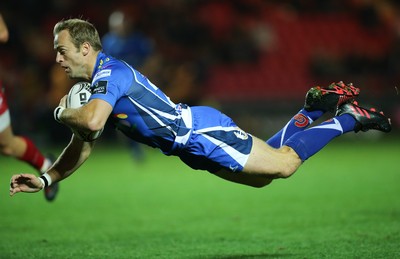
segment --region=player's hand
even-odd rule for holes
[[[18,175],[14,175],[11,177],[10,186],[10,196],[12,196],[17,193],[20,192],[26,192],[31,193],[40,191],[43,187],[43,185],[41,181],[40,181],[38,177],[32,174],[16,174]]]
[[[65,94],[65,96],[61,98],[59,105],[59,106],[56,107],[53,113],[54,117],[55,120],[59,123],[63,123],[60,119],[61,114],[66,107],[67,94],[66,96]]]
[[[66,96],[63,96],[60,100],[59,106],[66,108],[66,104],[67,96],[69,95],[64,95]]]

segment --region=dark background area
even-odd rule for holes
[[[310,87],[317,85],[326,85],[335,81],[351,82],[362,90],[359,101],[362,106],[375,106],[393,119],[393,134],[397,134],[400,123],[400,97],[396,89],[400,87],[400,7],[396,1],[327,0],[279,1],[245,0],[220,1],[192,0],[106,1],[49,0],[43,1],[23,0],[0,2],[0,10],[8,25],[11,38],[7,44],[0,46],[0,78],[4,83],[12,117],[12,123],[16,132],[30,135],[39,141],[50,143],[64,142],[70,135],[68,129],[54,122],[52,114],[60,99],[74,82],[68,79],[55,63],[52,29],[55,23],[62,19],[78,17],[91,21],[98,29],[101,37],[109,32],[108,16],[116,10],[121,10],[131,17],[134,31],[139,33],[151,41],[153,51],[139,64],[133,64],[169,95],[174,102],[183,102],[194,105],[204,104],[215,106],[232,117],[243,128],[265,138],[283,126],[287,119],[303,105],[305,94]],[[105,137],[114,138],[113,132],[106,130]]]

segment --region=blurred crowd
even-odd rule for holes
[[[378,56],[371,56],[355,52],[334,56],[324,53],[313,56],[308,69],[312,75],[322,81],[334,81],[340,74],[367,76],[379,74],[378,78],[386,78],[384,83],[399,82],[400,73],[400,11],[398,1],[380,0],[293,0],[289,1],[245,0],[161,0],[111,1],[44,0],[39,2],[31,0],[19,1],[1,1],[0,10],[9,26],[10,34],[10,42],[0,48],[0,77],[4,83],[14,121],[16,131],[32,132],[47,141],[64,141],[69,138],[68,130],[54,122],[52,112],[54,108],[73,83],[55,63],[55,56],[52,31],[54,24],[60,19],[79,17],[90,21],[98,28],[106,52],[126,60],[147,76],[176,102],[183,102],[194,105],[203,103],[209,97],[207,88],[209,76],[215,67],[231,66],[237,64],[259,65],[260,57],[266,57],[275,51],[277,41],[273,26],[264,15],[272,13],[289,15],[292,17],[318,13],[323,20],[324,14],[346,13],[357,17],[358,22],[369,30],[384,32],[391,46]],[[400,100],[398,95],[395,102]]]

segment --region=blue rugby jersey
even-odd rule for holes
[[[120,131],[121,131],[128,137],[134,140],[159,149],[166,154],[176,154],[187,142],[190,136],[192,128],[192,120],[191,111],[189,107],[183,104],[175,104],[157,87],[146,78],[146,77],[126,63],[113,57],[101,52],[97,58],[96,66],[93,73],[91,86],[92,90],[92,95],[89,99],[101,99],[109,103],[113,108],[110,119]]]

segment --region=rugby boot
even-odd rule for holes
[[[355,132],[362,131],[367,131],[371,129],[381,131],[386,133],[391,131],[391,123],[390,118],[387,118],[382,111],[379,112],[374,108],[367,109],[359,106],[357,102],[351,103],[346,103],[342,105],[337,109],[336,116],[339,116],[344,114],[348,114],[352,116],[356,121],[356,125],[354,129]]]
[[[44,190],[45,197],[47,201],[53,201],[56,197],[58,193],[59,189],[59,184],[60,183],[56,182],[54,183],[53,183],[49,186],[45,187]]]
[[[56,197],[58,193],[59,189],[59,184],[60,183],[57,182],[53,183],[49,186],[45,187],[44,190],[45,199],[50,202],[51,201],[53,201]],[[49,157],[47,158],[52,162],[50,163],[54,163],[55,157],[51,154],[47,156]]]
[[[307,93],[304,107],[306,111],[311,111],[320,110],[326,112],[334,112],[341,104],[353,101],[355,97],[359,95],[361,89],[354,87],[351,83],[346,85],[341,81],[337,83],[332,83],[327,87],[316,86],[311,88]]]

